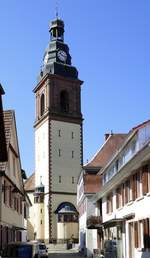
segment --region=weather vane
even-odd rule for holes
[[[58,15],[59,5],[58,0],[56,0],[56,17],[58,20]]]

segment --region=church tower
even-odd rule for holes
[[[35,214],[35,239],[43,240],[47,243],[56,242],[63,243],[70,239],[73,234],[73,239],[78,239],[78,213],[76,209],[76,202],[77,180],[82,167],[82,125],[81,102],[81,86],[83,82],[78,77],[78,71],[71,63],[71,57],[69,51],[69,47],[64,42],[64,22],[58,18],[51,23],[49,31],[50,33],[50,41],[44,55],[43,62],[43,66],[38,79],[38,83],[34,90],[36,102],[36,117],[34,126],[35,130],[35,192],[34,196]]]

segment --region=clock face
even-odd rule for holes
[[[59,50],[57,54],[58,58],[62,61],[65,62],[67,58],[67,55],[65,51],[61,50]]]

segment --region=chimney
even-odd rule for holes
[[[109,133],[105,133],[104,136],[105,141],[108,139],[111,134]]]

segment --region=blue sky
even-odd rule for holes
[[[103,142],[105,133],[111,130],[115,133],[122,133],[127,132],[134,126],[150,118],[150,105],[149,105],[150,93],[150,0],[131,0],[95,0],[91,1],[83,0],[59,0],[59,16],[65,21],[65,42],[69,45],[73,63],[78,69],[80,79],[84,80],[84,84],[82,88],[82,111],[84,118],[84,160],[89,160],[95,153]],[[55,0],[1,0],[0,7],[0,81],[4,87],[6,94],[4,100],[4,109],[15,109],[17,124],[22,165],[29,175],[34,171],[34,131],[33,127],[35,110],[34,105],[34,95],[32,91],[36,84],[36,79],[40,69],[44,52],[49,40],[48,24],[55,16]]]

